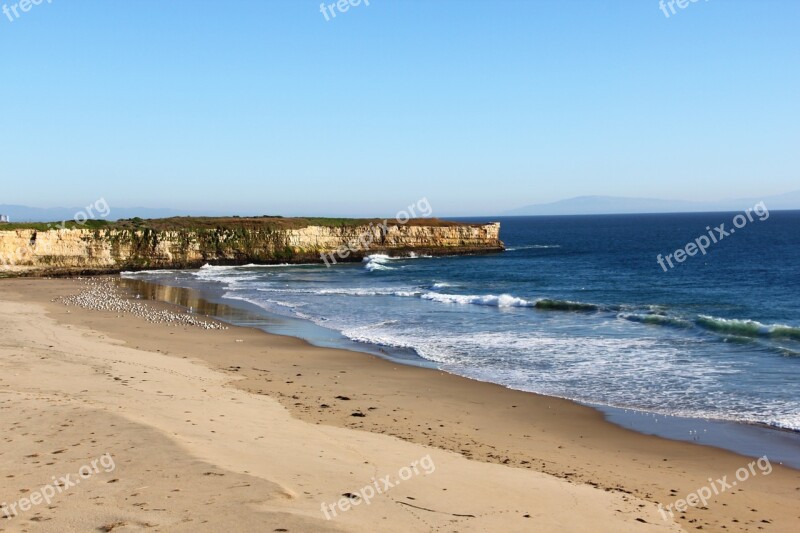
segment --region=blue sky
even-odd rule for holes
[[[800,32],[800,2],[792,0],[699,0],[665,18],[656,0],[605,1],[458,1],[370,0],[326,22],[318,1],[113,1],[46,0],[12,21],[0,14],[1,73],[0,94],[0,202],[42,206],[80,206],[104,196],[111,205],[298,215],[388,215],[426,196],[438,216],[495,214],[524,205],[589,194],[707,200],[776,194],[800,188]],[[0,0],[10,8],[19,0]]]

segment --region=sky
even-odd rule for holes
[[[609,195],[707,201],[776,194],[800,189],[800,3],[795,0],[701,0],[661,10],[658,0],[572,1],[369,0],[342,12],[307,0],[159,1],[46,0],[22,12],[17,0],[0,0],[0,127],[0,203],[45,207],[86,205],[102,197],[113,207],[141,206],[249,214],[387,216],[426,198],[437,216],[493,215],[528,204],[549,202],[580,195]]]

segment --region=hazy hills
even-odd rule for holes
[[[499,214],[508,216],[562,215],[617,214],[737,211],[742,211],[763,201],[769,210],[800,209],[800,190],[782,194],[755,198],[744,198],[711,202],[697,202],[689,201],[607,196],[581,196],[549,203],[528,205]],[[62,208],[45,208],[0,204],[0,214],[8,215],[12,222],[54,222],[74,220],[77,214],[89,214],[86,207]],[[94,215],[87,218],[103,218],[111,221],[136,217],[147,219],[165,218],[179,216],[229,216],[231,213],[144,207],[116,208],[112,206],[106,216],[94,209]],[[238,213],[243,216],[255,214],[252,213]]]
[[[800,209],[800,190],[783,194],[758,198],[746,198],[713,202],[699,202],[645,198],[634,198],[607,196],[581,196],[550,203],[530,205],[503,213],[509,216],[615,214],[691,212],[742,211],[763,201],[769,210]]]

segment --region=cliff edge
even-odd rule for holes
[[[432,219],[413,219],[403,224],[378,220],[340,219],[294,219],[275,217],[218,219],[183,218],[144,220],[135,219],[110,223],[100,222],[56,228],[41,224],[0,225],[0,276],[33,276],[113,273],[130,270],[198,268],[205,264],[226,265],[295,263],[332,263],[358,261],[368,255],[378,253],[400,256],[412,253],[434,255],[458,255],[497,252],[505,248],[499,237],[500,223],[465,224]]]

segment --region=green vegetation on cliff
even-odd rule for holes
[[[110,226],[114,223],[104,220],[86,220],[81,223],[71,220],[63,222],[49,222],[51,223],[39,222],[7,223],[0,224],[0,231],[27,230],[45,231],[59,229],[96,229],[105,228]]]
[[[104,220],[88,220],[81,223],[73,221],[47,223],[39,222],[0,224],[0,231],[8,230],[27,229],[42,231],[53,229],[94,229],[127,230],[178,231],[183,230],[222,229],[274,230],[297,229],[311,226],[330,227],[351,227],[381,223],[386,220],[389,225],[398,224],[395,219],[368,219],[312,217],[297,217],[263,216],[261,217],[176,217],[161,219],[124,219],[112,222]],[[410,220],[403,225],[416,226],[447,227],[465,225],[457,222],[446,221],[436,218],[419,218]]]

